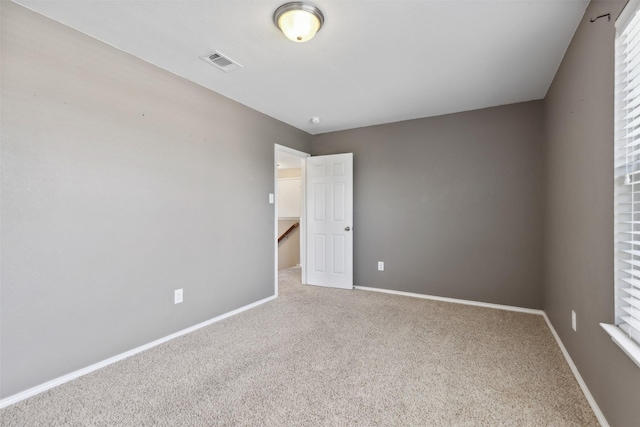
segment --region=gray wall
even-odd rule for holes
[[[317,154],[355,152],[355,281],[360,285],[538,308],[543,306],[611,425],[632,425],[640,416],[640,372],[597,325],[613,320],[612,168],[613,102],[613,22],[588,23],[589,17],[619,11],[623,2],[594,2],[590,5],[544,102],[540,101],[315,136],[294,129],[13,4],[1,0],[2,98],[1,114],[0,361],[2,398],[273,294],[273,206],[266,203],[268,193],[273,191],[273,143]],[[185,303],[172,305],[173,289],[185,289]],[[570,310],[578,312],[578,332],[570,330]],[[376,272],[376,261],[386,261],[386,272]]]
[[[2,0],[1,213],[1,397],[5,397],[274,294],[274,206],[268,203],[268,193],[274,192],[274,142],[310,152],[310,136],[14,4]],[[184,287],[185,303],[173,305],[173,290]]]
[[[354,280],[356,285],[534,308],[542,308],[541,271],[541,217],[542,102],[536,101],[526,103],[318,135],[312,138],[312,153],[316,155],[349,152],[354,152]],[[385,261],[385,272],[377,272],[377,261]]]
[[[640,419],[640,370],[611,340],[598,323],[612,323],[614,318],[613,285],[613,160],[614,22],[602,19],[590,24],[589,18],[608,13],[616,18],[624,3],[616,1],[597,1],[590,4],[572,41],[544,102],[544,118],[546,134],[544,161],[545,181],[544,308],[597,402],[612,426],[637,426]],[[577,312],[577,332],[571,331],[571,309]]]

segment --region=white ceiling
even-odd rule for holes
[[[310,43],[294,43],[285,38],[272,23],[273,12],[287,0],[275,1],[201,1],[13,0],[18,3],[272,117],[312,134],[450,113],[544,98],[571,38],[585,10],[588,0],[415,0],[409,1],[317,0],[313,2],[325,14],[325,25]],[[198,58],[216,49],[241,64],[244,68],[226,74]],[[319,124],[311,124],[312,115],[322,118]]]

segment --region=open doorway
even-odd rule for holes
[[[305,275],[305,232],[306,228],[304,211],[305,211],[305,160],[310,154],[275,144],[275,166],[274,170],[275,182],[275,287],[275,295],[278,296],[278,289],[279,271],[297,267],[302,269],[302,283],[304,283]]]

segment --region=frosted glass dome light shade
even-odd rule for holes
[[[302,2],[290,2],[279,7],[274,14],[274,22],[287,38],[295,42],[305,42],[313,38],[323,25],[324,17],[321,11],[316,7],[308,3]]]

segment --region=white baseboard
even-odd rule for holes
[[[203,322],[177,332],[154,341],[102,361],[52,380],[0,400],[0,409],[16,403],[82,376],[154,347],[171,340],[222,320],[270,301],[276,298],[276,295],[269,297],[234,310]]]
[[[592,395],[556,331],[552,325],[545,311],[504,305],[449,298],[399,291],[358,286],[354,286],[355,289],[407,296],[438,301],[469,305],[490,308],[526,313],[531,314],[542,315],[546,322],[569,366],[595,415],[602,427],[610,427],[607,421]]]
[[[543,311],[543,316],[564,356],[579,385],[598,420],[602,427],[610,427],[604,415],[600,409],[574,363],[556,331],[550,321],[547,315]]]
[[[94,371],[156,346],[173,339],[214,323],[265,303],[276,298],[274,295],[195,325],[149,343],[76,371],[0,400],[0,409],[16,403]],[[357,286],[353,287],[358,290],[378,292],[460,304],[540,315],[544,318],[558,345],[586,398],[602,427],[609,427],[608,423],[584,381],[548,317],[544,311],[519,307],[434,296],[400,291]]]
[[[428,295],[408,292],[375,288],[358,286],[354,286],[355,289],[361,290],[378,292],[399,295],[432,300],[452,303],[468,305],[489,308],[525,313],[529,314],[542,315],[544,312],[540,310],[497,304],[481,302],[451,298]]]

